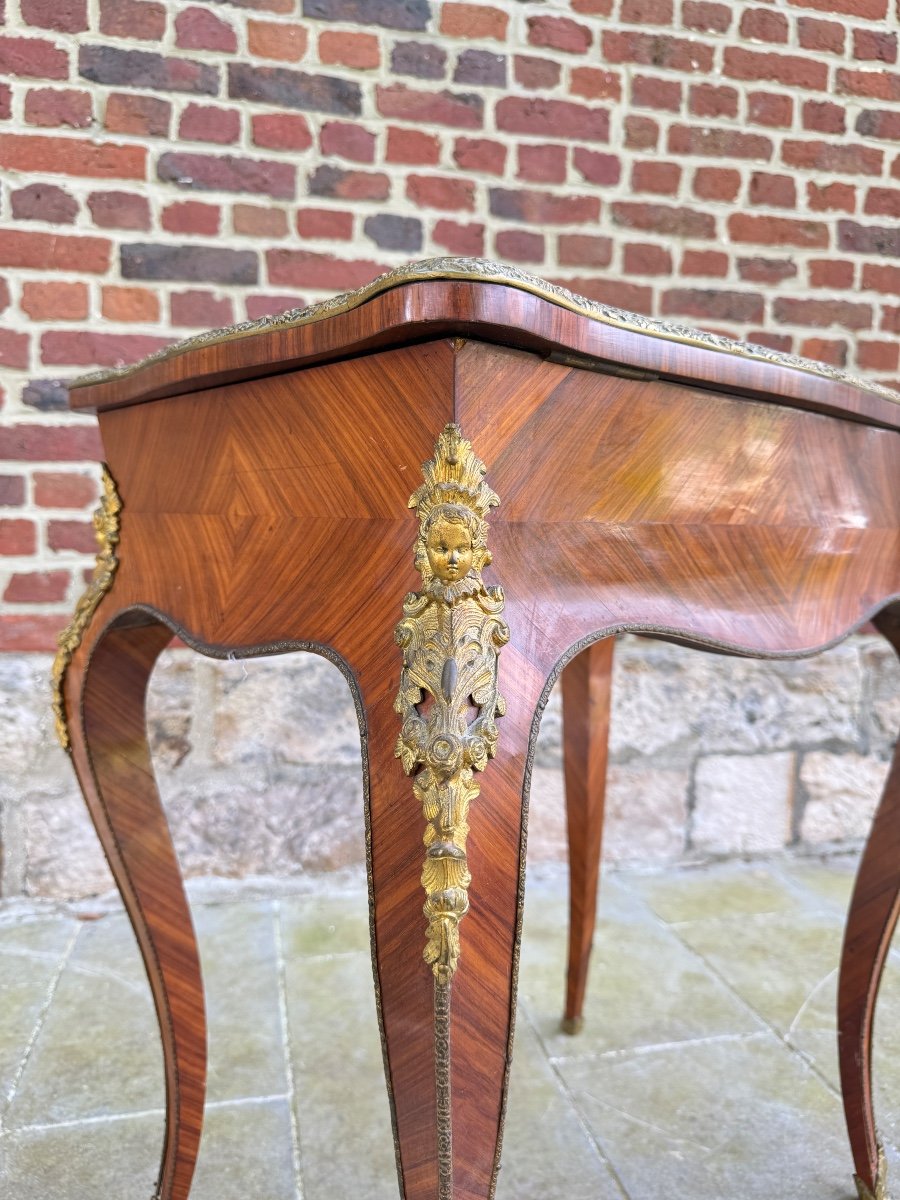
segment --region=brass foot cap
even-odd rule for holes
[[[583,1027],[584,1021],[582,1016],[576,1017],[563,1017],[560,1026],[562,1032],[570,1036],[574,1036],[580,1033]]]

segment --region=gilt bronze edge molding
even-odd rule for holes
[[[100,503],[93,515],[93,522],[98,549],[93,575],[77,604],[71,621],[58,636],[56,653],[51,672],[53,710],[57,737],[64,750],[71,753],[71,743],[66,714],[64,691],[64,680],[69,665],[99,604],[111,587],[118,564],[115,549],[119,542],[121,502],[115,483],[106,465],[101,463],[102,477],[102,489]]]
[[[754,344],[648,317],[588,299],[520,269],[479,258],[441,257],[402,265],[378,277],[359,288],[304,307],[195,335],[162,349],[133,364],[91,372],[76,378],[68,386],[72,390],[130,377],[146,367],[201,348],[267,333],[299,327],[353,310],[378,295],[405,284],[422,281],[454,280],[502,284],[532,294],[553,304],[618,329],[788,368],[860,389],[900,405],[900,394],[888,387],[819,362]]]
[[[858,1200],[892,1200],[887,1190],[887,1179],[888,1171],[883,1144],[879,1141],[877,1145],[877,1162],[873,1193],[859,1175],[854,1175],[858,1196]]]

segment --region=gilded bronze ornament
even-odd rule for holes
[[[879,1141],[877,1149],[877,1162],[874,1194],[858,1175],[854,1175],[859,1200],[891,1200],[887,1191],[887,1165],[883,1147]]]
[[[71,751],[63,690],[65,675],[74,654],[81,642],[84,633],[103,597],[110,590],[118,563],[115,551],[119,541],[121,501],[108,468],[102,463],[102,490],[100,504],[93,514],[93,522],[99,549],[92,578],[76,606],[74,614],[69,624],[58,636],[58,647],[52,669],[52,701],[57,737],[65,751]]]
[[[439,984],[449,984],[460,957],[459,924],[468,909],[468,888],[471,881],[466,854],[469,805],[481,791],[475,776],[495,753],[498,735],[496,720],[506,710],[497,683],[498,653],[510,636],[501,614],[504,602],[501,588],[485,586],[480,571],[492,560],[487,547],[487,511],[500,500],[484,481],[485,467],[455,424],[448,424],[437,441],[434,459],[423,465],[424,484],[410,497],[409,506],[417,509],[420,524],[414,563],[422,575],[423,590],[406,595],[395,637],[403,652],[401,684],[394,708],[404,720],[395,752],[407,775],[414,775],[413,790],[427,822],[424,838],[426,853],[422,881],[427,897],[423,911],[428,921],[424,957]],[[472,705],[478,711],[470,721]]]

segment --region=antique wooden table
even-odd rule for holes
[[[526,815],[536,729],[551,686],[562,670],[572,887],[567,1027],[578,1027],[593,926],[601,835],[612,636],[623,629],[739,655],[801,657],[835,644],[869,619],[900,650],[900,407],[894,394],[806,362],[604,308],[520,273],[478,260],[437,260],[393,272],[358,292],[301,312],[193,339],[138,366],[84,381],[71,395],[74,410],[98,412],[107,461],[95,577],[62,639],[55,669],[58,722],[141,946],[158,1014],[166,1066],[167,1128],[157,1195],[164,1200],[187,1198],[201,1129],[205,1071],[204,1005],[196,944],[175,853],[156,791],[145,734],[144,695],[154,661],[175,633],[203,654],[248,656],[308,648],[329,657],[344,671],[356,699],[363,749],[373,964],[401,1187],[406,1200],[487,1200],[496,1180],[511,1046],[523,894]],[[861,1196],[882,1195],[885,1175],[872,1112],[870,1055],[873,1008],[900,896],[900,765],[895,758],[851,900],[841,966],[838,1023],[844,1105]]]

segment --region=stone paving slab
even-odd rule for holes
[[[565,958],[565,874],[544,866],[528,880],[517,1039],[497,1200],[767,1200],[788,1191],[803,1200],[850,1200],[851,1168],[834,1073],[834,971],[853,864],[779,858],[771,862],[729,863],[656,873],[617,872],[604,879],[583,1035],[573,1038],[559,1032]],[[367,900],[358,880],[324,878],[295,887],[273,880],[191,891],[207,986],[210,1023],[210,1099],[193,1200],[388,1200],[398,1194],[367,943]],[[31,910],[20,903],[0,908],[0,1194],[7,1200],[149,1200],[157,1170],[163,1122],[162,1064],[149,992],[128,923],[113,905]],[[877,1111],[891,1160],[900,1136],[900,956],[891,956],[876,1029]]]

